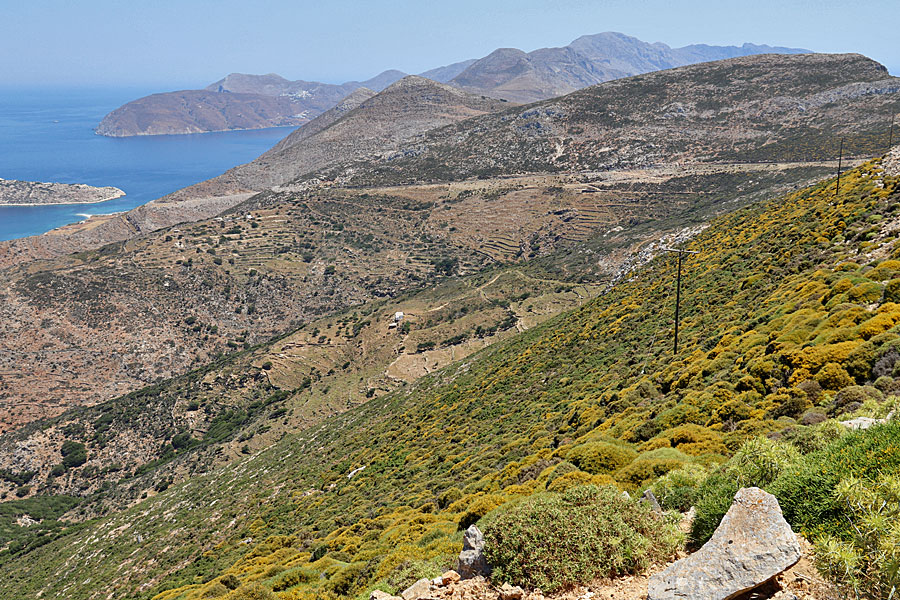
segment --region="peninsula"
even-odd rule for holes
[[[96,187],[84,184],[73,184],[34,182],[0,179],[0,206],[26,206],[99,203],[124,196],[125,192],[115,187]]]

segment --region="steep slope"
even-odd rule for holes
[[[882,65],[860,55],[803,54],[799,55],[760,55],[699,64],[604,83],[554,99],[489,115],[428,133],[384,160],[359,162],[309,175],[316,179],[327,179],[341,185],[368,185],[404,181],[445,181],[526,172],[599,171],[680,161],[767,161],[784,162],[836,158],[843,137],[845,155],[872,155],[886,148],[891,117],[900,107],[900,78],[891,77]]]
[[[172,198],[213,195],[224,195],[247,191],[258,191],[288,182],[302,175],[334,163],[395,152],[398,145],[434,128],[498,110],[504,106],[502,102],[473,95],[421,77],[407,76],[373,97],[356,96],[327,114],[310,132],[299,130],[251,163],[239,166],[218,177],[177,192]]]
[[[142,135],[183,134],[229,130],[302,125],[331,108],[349,94],[362,87],[380,91],[406,75],[392,69],[364,82],[353,81],[338,85],[304,81],[289,81],[275,74],[257,75],[233,73],[201,90],[189,90],[155,94],[132,101],[106,115],[95,131],[101,135],[115,137]]]
[[[95,130],[97,134],[112,137],[122,137],[138,135],[184,134],[270,127],[299,126],[311,119],[311,113],[304,103],[288,96],[271,96],[258,94],[232,93],[227,94],[202,90],[188,90],[151,95],[128,103],[106,115]]]
[[[0,554],[5,576],[0,592],[74,598],[133,597],[167,600],[210,597],[251,581],[296,597],[357,596],[377,583],[393,590],[414,574],[440,567],[460,549],[458,528],[509,500],[586,481],[612,481],[632,491],[681,464],[713,465],[748,439],[767,433],[789,436],[809,431],[798,422],[808,415],[857,410],[841,400],[877,378],[879,388],[896,389],[898,323],[897,200],[900,178],[874,161],[842,176],[840,191],[833,180],[721,217],[688,244],[700,254],[684,266],[682,349],[672,357],[670,342],[674,262],[662,257],[592,302],[426,377],[406,389],[382,396],[281,441],[239,462],[163,491],[122,512],[84,525],[27,552]],[[626,458],[620,468],[598,472],[577,457],[592,443],[617,447]],[[883,446],[877,464],[896,473],[900,460],[896,444]]]
[[[499,49],[472,64],[451,81],[453,85],[517,102],[526,103],[561,95],[595,84],[615,79],[702,62],[766,53],[795,54],[809,52],[799,49],[745,44],[741,47],[696,45],[673,49],[662,43],[650,44],[620,33],[607,32],[580,37],[567,46],[559,48],[544,48],[528,53],[515,49]]]
[[[738,206],[766,193],[830,170],[831,166],[808,164],[793,167],[723,165],[627,172],[588,181],[581,175],[527,176],[432,186],[268,192],[220,217],[53,260],[31,262],[0,272],[0,399],[0,428],[7,429],[40,417],[58,414],[71,405],[93,404],[198,366],[219,354],[263,340],[317,316],[428,284],[450,274],[469,274],[492,265],[546,257],[544,267],[556,279],[603,279],[611,277],[637,246],[675,228],[702,223],[708,215]]]

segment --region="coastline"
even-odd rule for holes
[[[310,121],[307,120],[302,123],[295,125],[266,125],[258,127],[241,128],[206,130],[201,130],[189,132],[185,131],[181,132],[150,133],[143,132],[139,133],[121,134],[114,134],[100,133],[97,128],[92,130],[94,135],[106,138],[115,139],[123,139],[139,137],[189,136],[219,133],[242,132],[278,129],[295,129],[301,127]]]
[[[23,183],[32,185],[51,186],[61,186],[65,189],[74,188],[78,191],[82,191],[88,188],[99,191],[105,190],[109,190],[109,194],[103,197],[76,201],[25,202],[6,202],[0,196],[0,207],[32,207],[53,206],[76,205],[92,205],[110,201],[126,196],[126,192],[118,188],[111,187],[101,188],[97,188],[83,184],[64,184],[40,182],[21,182],[14,180],[0,180],[0,182],[6,182]],[[63,195],[68,192],[62,191],[57,195]]]
[[[31,203],[4,203],[0,202],[0,208],[5,207],[33,207],[52,206],[75,205],[89,205],[98,204],[123,197],[127,194],[123,194],[100,200],[76,202],[65,202]]]

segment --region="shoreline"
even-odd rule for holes
[[[165,133],[138,133],[123,135],[119,135],[107,134],[98,132],[96,127],[93,130],[93,134],[101,137],[113,139],[123,139],[139,137],[187,136],[202,135],[216,133],[245,132],[278,129],[296,129],[308,123],[308,120],[298,125],[268,125],[260,127],[228,129],[204,130],[193,132]]]
[[[121,195],[101,200],[76,202],[63,202],[41,203],[0,203],[0,208],[5,207],[31,207],[54,206],[79,205],[93,205],[124,197],[125,193]]]

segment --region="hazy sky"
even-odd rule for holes
[[[133,85],[172,89],[203,86],[231,72],[260,73],[276,72],[286,77],[333,82],[368,78],[390,67],[413,73],[464,59],[483,56],[498,47],[517,47],[527,51],[542,47],[564,45],[580,35],[616,30],[647,41],[679,46],[694,43],[723,44],[759,43],[806,48],[824,52],[860,52],[883,63],[895,74],[900,74],[900,47],[896,25],[900,16],[900,0],[845,1],[829,0],[702,0],[690,2],[667,0],[355,0],[310,2],[299,0],[0,0],[0,85]]]

